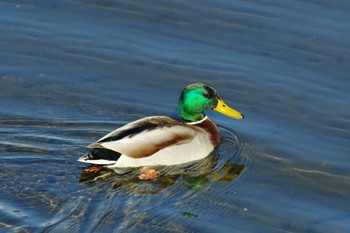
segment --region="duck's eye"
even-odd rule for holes
[[[210,94],[208,93],[203,93],[203,96],[206,98],[210,98]]]

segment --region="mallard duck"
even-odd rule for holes
[[[223,100],[219,98],[217,92],[210,86],[200,83],[194,83],[185,87],[181,94],[178,104],[179,112],[182,122],[170,118],[165,116],[153,116],[140,119],[130,123],[109,133],[87,147],[89,150],[87,154],[79,159],[80,162],[103,166],[109,168],[151,167],[160,165],[167,166],[181,164],[203,159],[207,156],[218,146],[221,136],[218,128],[214,122],[202,112],[206,110],[214,110],[233,118],[238,119],[245,118],[242,114],[226,105]]]

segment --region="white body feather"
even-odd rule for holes
[[[202,159],[209,155],[213,151],[214,147],[210,143],[207,137],[202,135],[198,135],[193,138],[191,143],[182,144],[178,145],[173,145],[165,148],[148,157],[138,159],[132,158],[122,154],[116,163],[112,165],[108,165],[107,167],[138,167],[145,166],[168,165],[173,165],[191,162]]]
[[[107,134],[95,143],[91,144],[88,148],[104,148],[118,152],[121,154],[118,160],[92,159],[88,159],[85,155],[78,160],[82,162],[103,165],[109,168],[116,168],[139,167],[163,165],[173,165],[186,163],[202,159],[209,155],[214,150],[214,146],[210,141],[210,135],[204,130],[199,128],[195,128],[195,123],[187,124],[180,123],[167,117],[148,117],[130,123]],[[173,122],[175,125],[167,125],[140,132],[134,135],[129,135],[114,141],[103,141],[119,134],[124,131],[131,129],[149,120],[157,120],[167,122],[165,123]],[[131,155],[159,147],[162,148],[149,156],[137,158]],[[163,148],[160,145],[169,143],[167,142],[172,142]],[[205,121],[207,117],[200,122]],[[174,137],[177,140],[173,142]]]

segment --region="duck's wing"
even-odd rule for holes
[[[197,132],[195,128],[179,122],[170,118],[161,116],[154,117],[148,117],[130,123],[106,135],[96,142],[88,146],[89,149],[100,148],[111,150],[132,158],[142,158],[150,156],[160,150],[167,147],[191,142]]]

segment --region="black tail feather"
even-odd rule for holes
[[[117,161],[121,155],[120,153],[108,149],[100,148],[92,148],[94,149],[90,149],[87,154],[87,157],[92,160],[104,159],[105,160]]]

